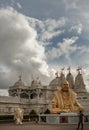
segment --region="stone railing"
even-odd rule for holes
[[[78,122],[78,115],[75,113],[63,113],[59,114],[40,114],[39,117],[39,124],[77,124]],[[85,115],[84,118],[84,123],[89,123],[89,115]]]

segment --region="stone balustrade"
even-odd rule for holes
[[[78,122],[78,117],[77,113],[63,113],[59,114],[40,114],[39,117],[39,124],[77,124]],[[84,123],[89,123],[89,115],[85,115],[84,119]]]

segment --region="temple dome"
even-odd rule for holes
[[[60,78],[58,77],[54,79],[49,83],[49,86],[58,86],[60,83]]]
[[[19,79],[13,86],[14,87],[26,87],[27,85],[23,80],[21,75],[20,74]]]
[[[55,88],[55,89],[59,87],[60,87],[61,82],[65,79],[65,78],[64,74],[61,74],[60,77],[57,77],[50,82],[49,85],[51,88]]]

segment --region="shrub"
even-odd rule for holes
[[[49,109],[45,109],[47,110],[43,113],[46,114],[50,114],[50,110]]]
[[[31,110],[31,112],[29,114],[30,119],[33,119],[38,118],[38,115],[35,110]]]

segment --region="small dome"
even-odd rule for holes
[[[23,81],[23,80],[21,75],[20,74],[19,79],[13,86],[14,87],[24,87],[28,85]]]
[[[41,82],[40,82],[33,80],[31,83],[31,87],[37,88],[42,87]]]

